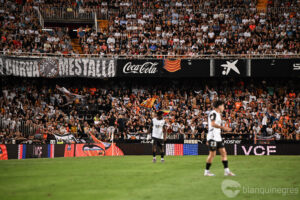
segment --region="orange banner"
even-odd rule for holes
[[[2,144],[0,144],[0,160],[8,160],[7,149],[6,150],[6,145]]]
[[[74,146],[76,145],[72,144],[66,144],[65,147],[64,157],[74,157],[74,148],[75,150]]]
[[[116,146],[116,144],[115,143],[111,144],[112,143],[101,142],[103,143],[85,144],[76,144],[76,148],[75,155],[77,157],[98,156],[123,156],[124,154],[120,148]]]

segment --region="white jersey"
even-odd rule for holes
[[[163,136],[164,135],[163,132],[163,127],[165,124],[165,120],[163,119],[159,120],[156,118],[155,117],[152,121],[153,125],[152,132],[152,137],[155,138],[160,139],[164,139]]]
[[[218,142],[222,141],[221,134],[221,129],[219,128],[212,127],[211,122],[214,121],[217,125],[221,126],[222,121],[221,118],[220,114],[214,110],[210,112],[208,116],[208,128],[207,141],[210,140],[214,140]]]

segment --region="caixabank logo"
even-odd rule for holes
[[[221,67],[223,67],[222,75],[223,75],[227,76],[231,71],[231,70],[236,73],[239,74],[240,74],[240,72],[237,66],[236,67],[238,60],[234,60],[236,61],[226,61],[226,64],[222,64]]]
[[[235,77],[243,77],[247,76],[247,71],[246,69],[247,65],[247,61],[243,59],[228,59],[230,60],[224,59],[217,59],[213,62],[215,62],[215,76],[222,77],[228,77],[226,76]]]

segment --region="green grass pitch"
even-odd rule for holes
[[[164,163],[160,163],[160,156],[157,163],[153,164],[151,156],[125,156],[123,157],[91,157],[71,158],[37,159],[16,160],[0,161],[0,200],[39,200],[43,199],[72,200],[82,199],[93,200],[153,200],[193,200],[203,199],[207,200],[240,199],[261,199],[265,200],[272,199],[300,199],[300,156],[229,156],[229,168],[238,175],[234,177],[224,177],[222,164],[218,155],[215,159],[210,170],[217,175],[213,177],[203,177],[206,156],[167,156]],[[240,191],[235,198],[229,198],[222,193],[221,185],[223,181],[228,179],[235,181],[241,186],[237,187],[229,185],[233,192]],[[291,188],[288,193],[276,192],[265,194],[256,190],[256,194],[242,191],[246,188],[255,188],[266,190],[270,188]]]

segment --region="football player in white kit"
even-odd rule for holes
[[[156,163],[156,155],[157,147],[161,148],[160,149],[161,155],[161,162],[164,162],[164,155],[165,151],[164,146],[164,142],[166,139],[166,134],[165,121],[163,118],[163,111],[158,111],[157,113],[157,117],[152,119],[152,139],[153,144],[152,148],[153,154],[153,163]]]
[[[207,144],[209,149],[209,153],[208,157],[206,161],[206,170],[205,168],[204,176],[215,176],[214,174],[209,171],[212,162],[214,157],[216,156],[216,150],[218,149],[220,153],[222,162],[224,166],[224,175],[227,176],[236,176],[229,170],[228,165],[227,154],[223,141],[221,137],[221,130],[228,132],[232,130],[231,128],[227,127],[221,125],[222,120],[221,118],[221,114],[224,110],[224,102],[219,100],[218,100],[214,102],[214,110],[209,113],[208,118],[208,125]]]

